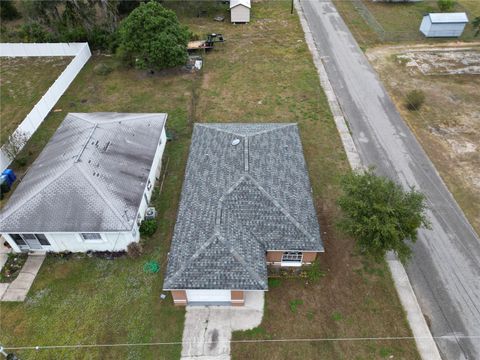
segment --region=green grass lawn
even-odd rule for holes
[[[9,135],[14,131],[50,87],[72,59],[69,57],[0,57],[0,144],[4,144],[7,140]]]
[[[213,22],[211,16],[196,18],[195,9],[182,8],[181,19],[197,33],[219,32],[225,35],[227,41],[205,56],[205,69],[198,75],[171,71],[153,75],[117,67],[107,76],[95,75],[92,70],[100,61],[115,65],[113,58],[95,56],[86,66],[57,105],[63,112],[51,114],[24,150],[30,162],[37,156],[67,112],[97,111],[150,112],[169,112],[167,127],[175,133],[175,140],[167,144],[163,161],[168,165],[163,191],[153,202],[159,212],[159,231],[148,242],[146,254],[140,260],[122,259],[112,261],[89,258],[69,259],[49,258],[42,267],[26,302],[19,304],[0,304],[0,342],[4,345],[26,345],[181,341],[185,310],[173,307],[170,297],[163,301],[159,300],[165,266],[175,220],[193,122],[298,122],[313,189],[314,199],[322,228],[326,251],[319,261],[327,275],[313,285],[299,279],[283,280],[266,294],[266,312],[262,326],[250,332],[233,334],[235,339],[265,338],[353,336],[409,336],[410,332],[385,264],[373,265],[354,253],[352,240],[337,233],[334,224],[339,214],[335,201],[339,193],[339,178],[349,170],[345,155],[296,15],[290,15],[290,1],[254,2],[253,22],[245,26]],[[418,359],[414,343],[410,342],[362,343],[358,342],[286,344],[232,344],[232,359],[265,359],[349,358],[355,357],[369,359],[393,355],[397,358]],[[70,350],[42,350],[35,354],[35,359],[67,358],[82,359],[178,359],[180,352],[180,345]],[[143,274],[143,263],[150,259],[158,260],[163,268],[159,276]],[[33,353],[24,351],[18,355],[32,359]],[[15,168],[21,174],[26,168]],[[294,300],[295,312],[290,309]]]
[[[427,0],[411,3],[400,3],[374,2],[370,0],[332,0],[359,43],[363,46],[369,46],[381,43],[412,42],[426,42],[430,43],[451,41],[452,38],[443,39],[441,38],[425,38],[419,31],[420,25],[424,14],[431,12],[440,12],[436,0]],[[473,20],[476,16],[480,16],[480,2],[476,0],[458,0],[454,7],[453,12],[466,12],[469,19]],[[478,39],[474,37],[474,31],[471,24],[468,23],[462,35],[459,39],[463,41],[470,41]]]

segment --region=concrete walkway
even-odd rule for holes
[[[398,294],[414,336],[419,353],[423,360],[441,360],[440,354],[430,331],[424,317],[403,265],[393,253],[389,253],[387,257],[387,261]],[[295,6],[300,18],[301,24],[305,34],[305,39],[313,58],[320,80],[323,89],[326,94],[328,102],[330,107],[345,150],[347,154],[347,158],[352,169],[360,171],[364,168],[359,153],[346,122],[345,117],[339,104],[338,99],[329,79],[328,74],[323,63],[302,6],[295,0]]]
[[[46,256],[43,254],[30,254],[22,269],[17,277],[14,281],[9,284],[0,284],[0,297],[1,301],[24,301],[43,262]]]
[[[231,336],[233,331],[252,329],[260,325],[263,316],[264,298],[264,291],[245,292],[245,304],[243,307],[223,306],[187,306],[186,311],[181,358],[183,360],[226,360],[230,359],[230,344]]]

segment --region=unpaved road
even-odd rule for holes
[[[480,341],[465,336],[480,336],[480,240],[466,219],[423,150],[399,114],[380,81],[340,16],[329,0],[300,0],[318,49],[324,61],[327,72],[350,127],[355,142],[364,164],[376,166],[378,172],[394,179],[406,186],[414,185],[426,194],[430,208],[429,215],[433,230],[420,230],[419,240],[414,246],[414,257],[406,269],[424,314],[430,319],[432,332],[435,337],[449,336],[448,340],[437,337],[436,341],[444,359],[480,359]]]

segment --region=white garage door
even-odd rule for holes
[[[231,302],[231,290],[186,290],[188,302],[204,302],[208,303],[213,302]]]

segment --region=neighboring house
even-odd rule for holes
[[[234,23],[248,23],[250,20],[251,3],[250,0],[230,0],[230,6],[231,22]]]
[[[124,251],[130,243],[139,241],[139,225],[142,220],[153,190],[154,183],[159,174],[166,138],[165,129],[167,114],[91,113],[69,113],[51,139],[25,175],[0,214],[0,232],[16,252],[25,251],[79,252],[94,251]]]
[[[290,267],[297,267],[313,262],[318,252],[324,252],[312,196],[312,192],[297,125],[293,124],[195,124],[177,218],[163,288],[171,292],[175,304],[222,304],[243,305],[246,291],[264,291],[268,290],[267,265]]]
[[[466,13],[431,13],[424,16],[420,27],[420,31],[427,37],[459,37],[461,36],[468,21]]]

